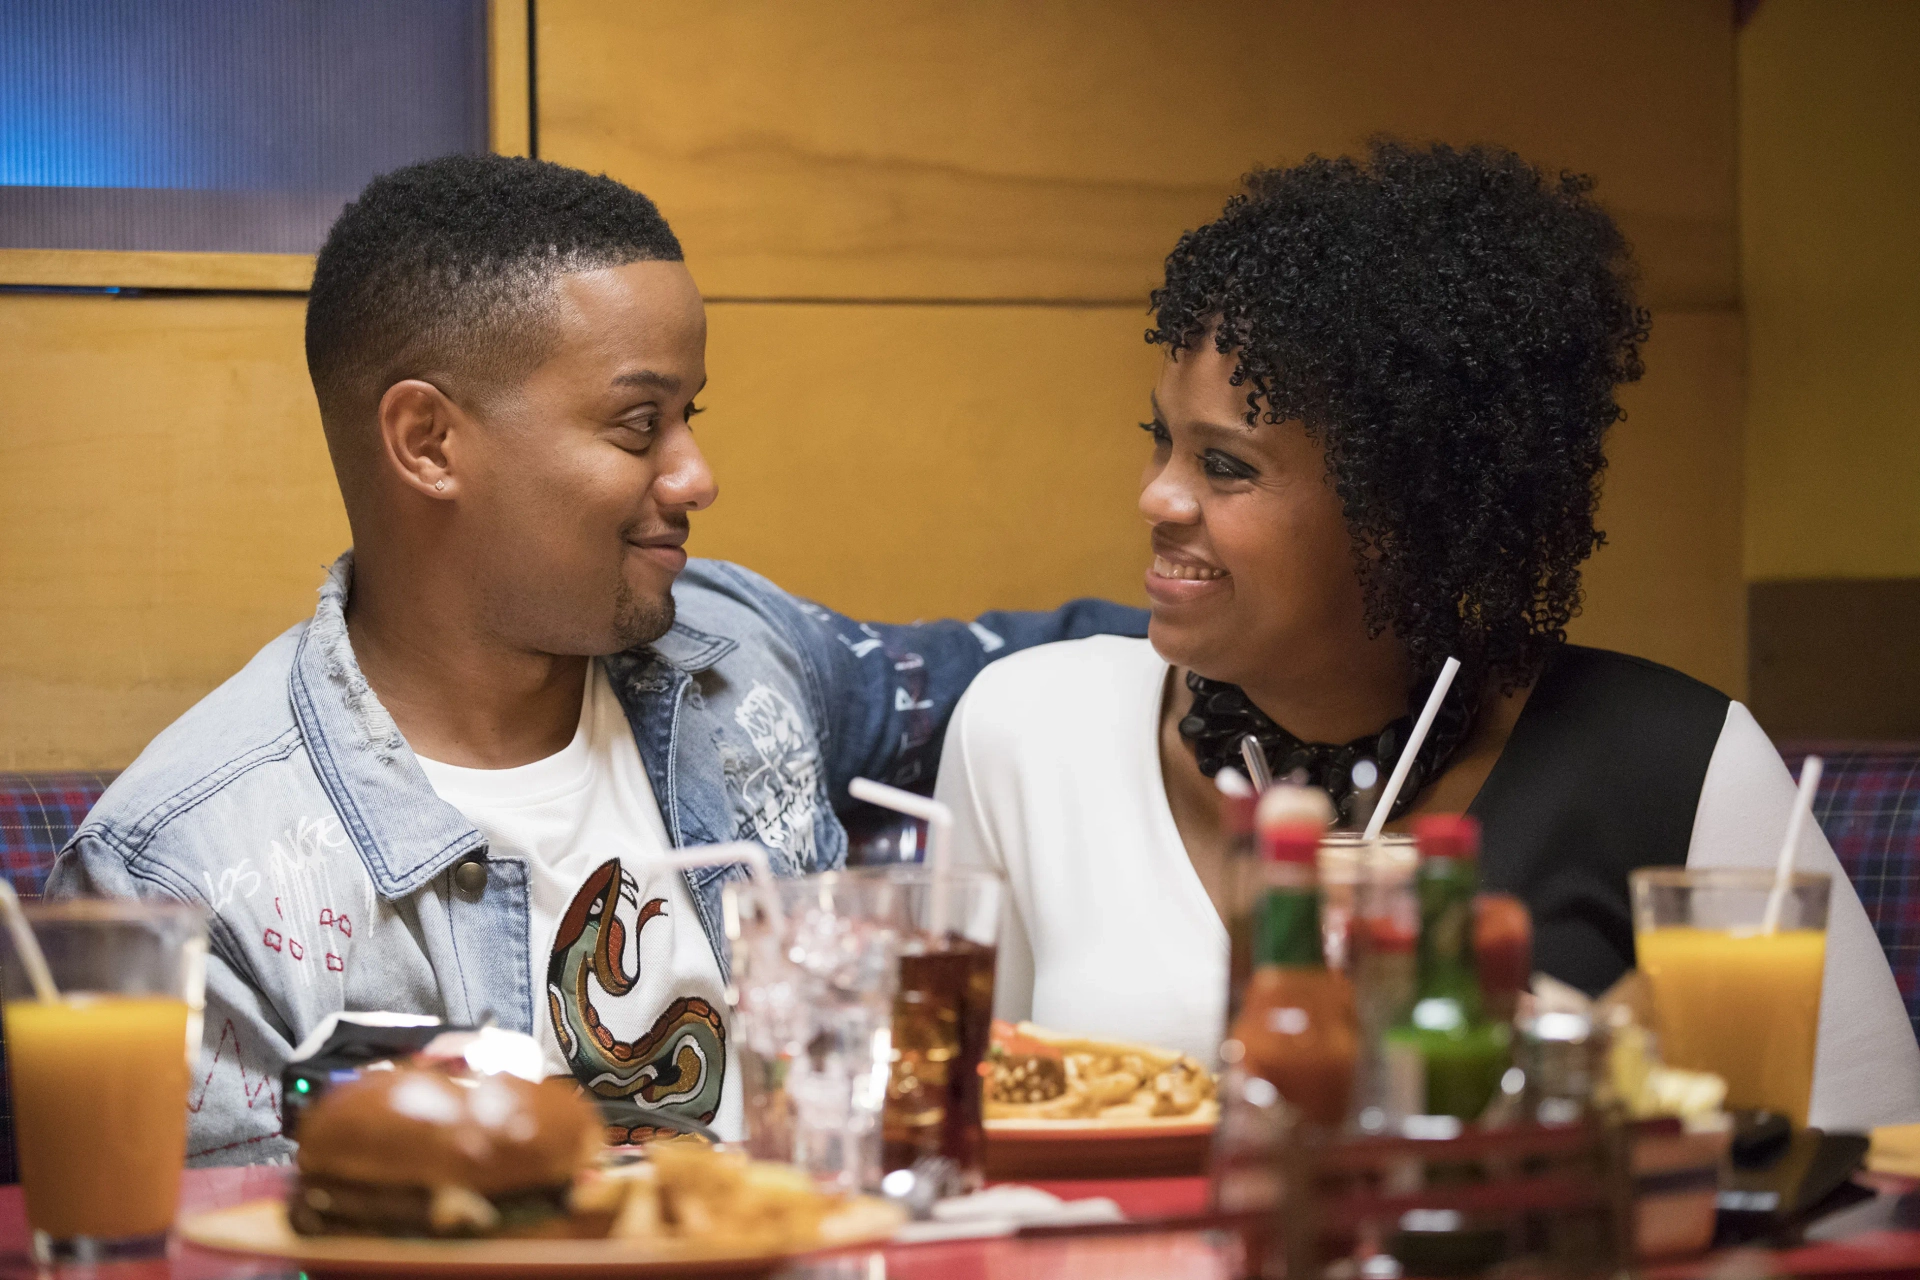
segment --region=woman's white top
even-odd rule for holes
[[[1031,648],[988,666],[967,691],[948,730],[936,794],[955,811],[955,859],[994,867],[1007,877],[1011,900],[999,954],[995,1014],[1080,1034],[1158,1044],[1214,1062],[1223,1032],[1228,944],[1226,931],[1186,853],[1168,805],[1157,739],[1168,666],[1145,640],[1101,636]],[[1901,996],[1867,916],[1824,835],[1809,823],[1798,854],[1798,868],[1832,876],[1827,957],[1810,1123],[1834,1130],[1920,1120],[1920,1052]],[[1793,781],[1775,748],[1743,705],[1731,703],[1701,789],[1687,865],[1772,867],[1796,796]]]

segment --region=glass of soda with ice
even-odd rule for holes
[[[910,1168],[949,1195],[974,1190],[984,1181],[983,1066],[989,1039],[1004,883],[997,875],[974,869],[950,872],[939,884],[923,865],[898,865],[833,872],[765,885],[729,885],[727,916],[734,949],[734,998],[751,1150],[764,1158],[791,1159],[831,1186],[873,1190],[881,1173]]]

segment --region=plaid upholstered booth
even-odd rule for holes
[[[55,856],[116,774],[109,772],[49,772],[45,773],[0,773],[0,869],[23,899],[40,895]]]
[[[1824,770],[1814,812],[1862,901],[1886,954],[1916,1030],[1920,1035],[1920,743],[1783,743],[1781,752],[1796,775],[1807,753],[1822,755]]]
[[[1920,744],[1793,743],[1783,745],[1782,754],[1795,772],[1806,753],[1817,750],[1827,761],[1815,813],[1852,880],[1876,928],[1915,1025],[1920,1032]],[[0,870],[26,899],[40,895],[53,859],[113,776],[109,773],[0,773]],[[0,1063],[0,1181],[14,1180],[11,1112]]]
[[[40,773],[0,773],[0,873],[5,875],[21,898],[30,900],[40,896],[55,856],[115,775],[111,772],[48,772]],[[0,1058],[0,1182],[17,1181],[12,1132],[10,1097],[4,1058]]]

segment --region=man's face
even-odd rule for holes
[[[641,262],[563,276],[557,281],[552,353],[517,389],[498,397],[461,453],[460,536],[487,625],[500,641],[532,651],[565,655],[607,655],[657,638],[673,624],[672,584],[684,564],[689,515],[715,500],[717,486],[688,425],[694,398],[706,383],[704,306],[688,270],[678,262]]]

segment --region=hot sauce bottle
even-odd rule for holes
[[[1432,815],[1414,824],[1421,857],[1417,878],[1421,923],[1417,947],[1417,976],[1413,1005],[1385,1035],[1384,1050],[1390,1112],[1396,1115],[1447,1115],[1469,1120],[1477,1118],[1491,1100],[1509,1063],[1510,1026],[1487,1013],[1474,951],[1479,823],[1466,815]]]
[[[1240,1069],[1267,1081],[1310,1122],[1335,1128],[1345,1120],[1352,1094],[1358,1039],[1352,989],[1346,976],[1326,966],[1316,854],[1326,824],[1282,812],[1270,823],[1264,803],[1260,830],[1263,889],[1253,920],[1253,967],[1231,1035],[1241,1049]]]
[[[1516,1015],[1520,994],[1527,990],[1531,978],[1532,932],[1530,912],[1524,902],[1511,894],[1482,891],[1475,900],[1474,941],[1475,962],[1483,1001],[1489,1018],[1510,1023]]]

